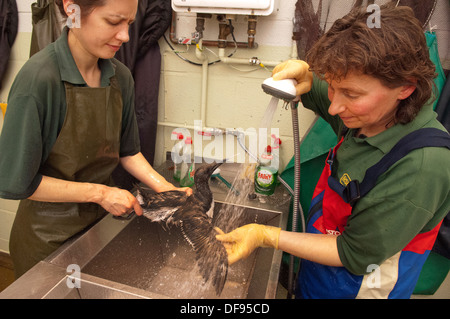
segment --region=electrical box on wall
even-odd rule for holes
[[[252,15],[257,15],[266,16],[272,14],[278,7],[278,0],[172,0],[172,7],[174,11],[179,12],[207,13],[216,14],[229,14]]]

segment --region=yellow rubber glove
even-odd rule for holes
[[[227,234],[223,233],[220,229],[216,228],[216,231],[220,234],[215,237],[223,243],[227,251],[229,265],[233,264],[241,259],[246,258],[258,247],[268,247],[278,249],[278,244],[281,228],[256,224],[249,224],[238,228]]]
[[[310,91],[312,87],[313,77],[313,73],[309,69],[309,65],[305,61],[299,60],[288,60],[281,63],[275,67],[272,74],[275,81],[286,79],[296,79],[297,83],[296,87],[297,97]]]

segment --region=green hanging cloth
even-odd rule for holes
[[[31,5],[32,17],[32,24],[33,28],[30,51],[30,57],[41,50],[60,37],[63,26],[63,18],[54,0],[39,0]]]
[[[414,291],[413,294],[430,295],[434,294],[448,275],[450,268],[450,260],[432,250],[423,267]],[[430,58],[435,63],[437,76],[435,79],[435,83],[437,90],[436,97],[433,105],[433,109],[436,109],[440,95],[446,82],[446,78],[439,58],[437,40],[435,34],[427,31],[425,32],[428,48],[429,46]]]
[[[427,44],[429,48],[430,57],[431,61],[435,64],[437,76],[434,81],[437,89],[435,100],[433,105],[433,109],[435,110],[438,102],[439,97],[445,84],[446,80],[445,74],[442,66],[440,60],[438,52],[438,45],[436,36],[434,32],[425,31],[425,33]]]

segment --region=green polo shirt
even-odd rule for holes
[[[375,187],[354,206],[344,231],[337,239],[338,252],[343,265],[351,272],[358,275],[366,274],[368,265],[379,264],[402,250],[417,234],[431,230],[446,216],[450,209],[450,149],[434,147],[428,147],[412,151],[380,176]],[[445,131],[445,128],[438,122],[431,103],[424,106],[415,119],[406,125],[398,124],[375,136],[366,138],[355,137],[355,130],[351,129],[345,134],[343,143],[336,153],[337,169],[331,174],[343,184],[350,180],[363,180],[366,170],[378,162],[405,135],[421,128],[430,127],[437,128]],[[302,102],[305,107],[314,111],[327,120],[338,135],[344,125],[338,116],[330,116],[327,111],[330,104],[327,93],[328,84],[315,77],[312,91],[302,96]]]
[[[66,111],[65,81],[76,86],[87,86],[76,65],[68,45],[68,29],[66,28],[59,39],[54,42],[28,60],[18,74],[11,88],[8,99],[8,107],[2,131],[0,137],[0,197],[8,199],[24,199],[32,195],[40,184],[42,177],[39,173],[40,166],[45,162],[56,140],[64,122]],[[123,112],[121,133],[120,157],[136,155],[140,150],[138,129],[134,109],[134,81],[128,68],[115,59],[107,60],[99,59],[99,65],[101,72],[101,86],[106,87],[110,85],[110,78],[115,75],[119,83],[123,99]]]

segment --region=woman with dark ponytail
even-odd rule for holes
[[[135,197],[127,191],[114,187],[111,174],[120,163],[126,171],[157,192],[171,190],[175,187],[156,172],[141,154],[138,131],[134,110],[134,82],[130,71],[114,57],[123,44],[129,41],[129,25],[134,21],[138,4],[138,0],[56,0],[58,7],[67,18],[67,22],[60,38],[33,56],[18,73],[9,95],[8,108],[0,140],[0,197],[8,199],[21,200],[11,232],[10,249],[17,278],[55,250],[68,239],[90,226],[108,213],[119,216],[134,211],[140,216],[142,211]],[[190,194],[191,189],[182,189]]]

